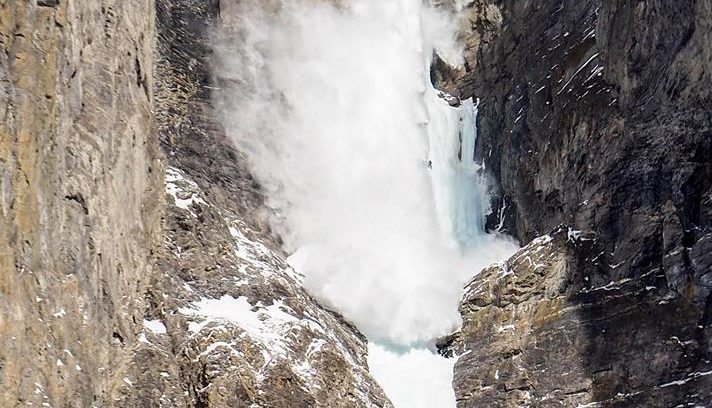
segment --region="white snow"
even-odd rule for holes
[[[184,192],[184,191],[179,185],[183,183],[189,186],[193,189],[199,189],[196,183],[185,178],[181,172],[177,169],[169,166],[166,170],[165,181],[165,191],[173,197],[177,207],[187,210],[195,217],[197,216],[190,207],[196,203],[205,205],[207,203],[195,193],[191,193],[190,198],[184,199],[179,197],[179,193]]]
[[[536,238],[529,244],[534,245],[541,246],[546,245],[553,241],[553,237],[547,234]]]
[[[198,318],[189,324],[189,330],[196,333],[211,322],[227,321],[241,328],[253,339],[266,345],[271,352],[284,354],[286,350],[284,343],[284,334],[298,319],[284,311],[285,306],[280,302],[276,302],[272,305],[268,306],[257,305],[253,306],[246,297],[235,298],[226,295],[218,299],[203,299],[192,306],[195,308],[180,308],[180,313]]]
[[[140,332],[138,336],[138,341],[145,344],[152,344],[147,338],[145,333],[144,332]]]
[[[262,264],[272,257],[272,252],[266,246],[259,242],[249,239],[243,230],[247,230],[247,226],[242,221],[235,221],[233,222],[229,222],[229,232],[235,240],[235,255],[239,258],[254,264]],[[273,268],[258,268],[258,271],[266,275]]]
[[[506,325],[498,327],[497,330],[498,333],[501,333],[505,331],[513,331],[515,330],[515,326],[512,324],[508,324],[510,325]]]
[[[620,289],[620,286],[627,283],[632,280],[629,278],[625,278],[617,281],[611,281],[607,284],[603,286],[582,289],[580,292],[583,293],[587,293],[600,290],[608,291]]]
[[[598,57],[600,53],[595,53],[578,68],[569,79],[561,88],[556,94],[557,95],[561,94],[584,68],[592,61],[597,57]]]
[[[155,334],[166,334],[167,332],[165,325],[159,320],[148,320],[144,319],[143,321],[144,327],[145,327],[149,330]]]
[[[567,235],[567,240],[570,242],[576,242],[581,236],[582,232],[579,230],[575,230],[571,228],[568,228]]]
[[[592,403],[582,404],[577,404],[576,408],[591,408],[598,407],[602,404],[599,402],[590,402]]]
[[[701,377],[705,377],[711,375],[712,375],[712,371],[705,372],[695,372],[688,374],[688,378],[667,383],[659,385],[658,388],[664,388],[672,386],[676,386],[683,385],[693,380],[695,380]]]
[[[295,371],[299,374],[306,378],[312,377],[317,371],[311,366],[310,360],[316,353],[320,352],[323,347],[326,343],[326,341],[322,339],[317,338],[310,344],[305,354],[305,359],[295,366],[294,367]]]
[[[425,348],[408,348],[398,352],[375,343],[369,343],[369,367],[372,374],[377,380],[396,407],[403,408],[452,408],[456,407],[454,391],[452,387],[453,369],[456,358],[447,359]]]

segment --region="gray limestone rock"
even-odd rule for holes
[[[706,314],[696,306],[695,295],[673,296],[659,288],[665,277],[652,273],[646,285],[635,279],[613,277],[603,257],[603,246],[594,233],[585,233],[561,226],[549,235],[536,238],[507,261],[487,268],[468,284],[460,306],[463,322],[461,330],[442,342],[443,351],[460,355],[455,367],[454,385],[459,407],[554,407],[667,407],[679,405],[706,406],[712,399],[712,365],[706,356],[708,349]]]
[[[595,280],[600,288],[612,282],[616,288],[565,295],[548,325],[530,324],[545,288],[512,286],[532,309],[514,309],[512,323],[517,329],[510,340],[518,344],[517,336],[525,336],[531,350],[517,354],[516,381],[497,386],[513,393],[498,397],[492,405],[515,406],[522,394],[532,396],[532,406],[574,405],[581,401],[595,406],[660,407],[691,405],[708,406],[712,389],[710,362],[712,355],[712,298],[710,290],[710,240],[712,236],[712,124],[710,115],[712,78],[711,4],[703,1],[548,1],[478,0],[469,5],[469,26],[464,29],[470,70],[458,80],[461,97],[475,96],[480,99],[476,158],[483,161],[493,180],[493,215],[487,224],[493,229],[500,223],[499,214],[505,213],[504,229],[527,244],[563,223],[596,234],[599,254],[586,254],[600,264],[588,275],[589,265],[566,261],[566,288],[583,288]],[[507,337],[474,333],[471,325],[462,341],[479,344],[456,367],[455,381],[460,397],[475,401],[494,391],[477,389],[485,375],[481,362],[490,360],[487,348],[505,344]],[[561,276],[560,267],[544,265],[539,280]],[[521,265],[512,277],[532,272]],[[569,258],[559,247],[553,254]],[[463,399],[460,406],[475,406]],[[549,379],[559,377],[558,386]]]

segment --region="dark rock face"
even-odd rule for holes
[[[535,239],[507,261],[487,268],[468,285],[460,307],[464,322],[461,330],[453,335],[448,350],[461,354],[456,365],[454,385],[459,406],[530,407],[566,406],[617,407],[668,407],[683,404],[706,406],[712,397],[711,381],[712,371],[706,353],[708,342],[699,327],[689,325],[700,322],[700,315],[694,297],[672,297],[657,286],[665,285],[662,277],[642,288],[635,279],[625,278],[614,281],[607,276],[608,267],[602,258],[603,245],[594,234],[584,234],[566,227],[559,227],[551,234]]]
[[[550,230],[562,222],[597,231],[606,241],[614,264],[626,261],[618,271],[623,275],[633,268],[643,271],[658,266],[660,255],[682,243],[682,235],[675,243],[662,240],[663,224],[679,223],[686,243],[697,241],[710,224],[703,207],[709,196],[712,180],[709,175],[712,152],[709,107],[710,64],[712,53],[709,44],[709,6],[703,2],[612,4],[589,1],[575,4],[552,2],[529,7],[500,4],[505,23],[496,39],[482,45],[473,91],[482,100],[479,153],[500,182],[503,194],[513,200],[510,213],[516,224],[512,231],[525,242]],[[679,220],[663,220],[668,213]]]
[[[536,2],[480,0],[472,5],[471,51],[477,55],[460,95],[480,97],[478,154],[498,185],[493,214],[505,207],[505,229],[526,243],[564,223],[596,234],[599,253],[583,256],[597,263],[593,270],[577,262],[568,263],[563,310],[576,309],[577,318],[553,317],[552,325],[565,334],[528,328],[532,342],[556,341],[561,354],[531,352],[537,363],[526,367],[519,388],[535,395],[556,395],[556,385],[543,380],[552,373],[578,373],[589,382],[577,392],[585,393],[584,402],[598,402],[604,406],[672,406],[689,403],[707,406],[712,392],[712,302],[712,102],[712,4],[704,1],[546,1]],[[466,394],[462,385],[489,374],[466,363],[485,354],[471,343],[472,354],[457,365],[455,379],[461,406],[471,406],[484,392],[471,389]],[[602,286],[617,281],[615,290],[576,292],[579,288]],[[514,406],[512,400],[501,401],[501,406]],[[563,375],[558,388],[569,382]],[[490,228],[500,222],[491,217]],[[554,397],[568,406],[565,397]],[[535,406],[549,406],[543,399]]]
[[[37,0],[37,4],[38,6],[49,7],[54,7],[58,5],[59,1],[60,0]]]

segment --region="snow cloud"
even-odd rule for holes
[[[454,109],[439,97],[428,81],[429,60],[434,48],[454,64],[460,61],[459,51],[454,40],[452,17],[422,5],[421,0],[353,0],[339,7],[326,2],[247,0],[224,6],[225,23],[218,37],[216,72],[221,88],[216,94],[227,130],[240,150],[247,154],[252,170],[265,189],[276,215],[273,223],[283,235],[297,267],[306,274],[305,286],[316,296],[354,322],[371,338],[402,344],[426,341],[449,331],[459,323],[457,307],[464,283],[484,266],[513,252],[514,243],[483,234],[481,221],[487,210],[475,164],[457,160],[463,131],[474,137],[473,102]],[[462,236],[475,237],[464,243]]]

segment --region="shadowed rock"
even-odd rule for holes
[[[558,400],[569,406],[571,398],[601,406],[664,407],[688,404],[707,405],[711,391],[712,308],[711,286],[712,214],[712,120],[710,116],[712,73],[708,68],[712,61],[712,4],[702,1],[551,1],[533,2],[479,0],[471,4],[470,65],[468,88],[460,92],[480,97],[477,156],[496,180],[490,229],[500,224],[500,209],[504,208],[504,229],[526,244],[562,223],[597,234],[598,267],[587,276],[588,265],[574,262],[569,249],[553,252],[567,259],[565,268],[544,266],[543,276],[561,276],[567,288],[547,326],[530,324],[535,309],[544,301],[536,288],[517,287],[533,310],[517,309],[511,323],[535,350],[523,351],[517,361],[528,362],[502,389],[518,388],[520,395],[495,400],[504,407],[528,393],[541,407]],[[455,376],[460,398],[477,399],[491,392],[477,389],[464,378],[476,370],[480,379],[485,373],[477,361],[488,358],[484,349],[508,342],[505,337],[484,337],[469,331],[481,344],[458,364]],[[600,288],[613,281],[616,287],[581,293],[588,283],[583,278],[598,279]],[[548,380],[559,372],[558,385]],[[472,406],[464,399],[459,406]]]

